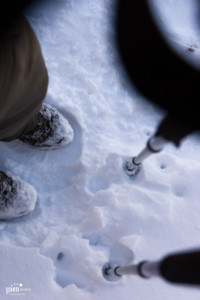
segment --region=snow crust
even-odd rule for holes
[[[170,285],[160,279],[145,280],[135,276],[125,276],[116,283],[108,282],[102,275],[102,267],[109,261],[123,265],[140,262],[142,260],[156,260],[171,252],[199,247],[200,215],[200,184],[200,149],[199,136],[194,134],[185,139],[179,149],[170,144],[161,153],[152,156],[144,162],[142,170],[134,177],[130,177],[123,171],[124,162],[136,155],[142,150],[150,136],[154,133],[157,125],[165,113],[150,103],[129,86],[113,42],[115,35],[112,23],[115,12],[114,7],[115,1],[85,0],[51,0],[38,7],[31,7],[27,15],[40,41],[50,79],[48,93],[44,102],[56,107],[68,120],[74,132],[74,139],[68,146],[52,151],[41,151],[27,146],[18,141],[7,143],[0,143],[0,168],[3,172],[8,170],[33,186],[37,192],[37,203],[34,211],[20,218],[7,221],[0,221],[0,258],[1,269],[0,298],[6,300],[13,292],[13,287],[21,283],[27,290],[25,295],[18,299],[51,300],[58,299],[62,300],[141,299],[156,300],[199,299],[199,290],[181,286]],[[172,18],[181,7],[183,18],[187,13],[186,1],[175,1],[159,0],[160,9],[167,9],[170,22],[177,22]],[[193,41],[185,26],[185,45]],[[10,295],[6,295],[6,288],[10,288]]]

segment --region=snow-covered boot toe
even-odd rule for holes
[[[27,214],[34,209],[37,201],[37,194],[35,189],[29,184],[25,182],[18,177],[8,172],[6,173],[0,171],[0,219],[9,219],[19,217]]]
[[[43,104],[38,117],[38,122],[37,126],[34,131],[21,137],[20,140],[30,145],[37,147],[42,150],[55,149],[64,146],[68,144],[73,141],[74,134],[73,130],[66,118],[50,105],[48,104]]]

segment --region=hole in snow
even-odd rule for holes
[[[163,163],[160,165],[160,169],[166,169],[167,167],[167,165]]]
[[[174,190],[174,195],[177,197],[183,197],[184,196],[182,191],[177,191],[179,190],[175,191]]]
[[[63,259],[64,255],[62,252],[59,252],[57,256],[57,260],[59,260],[59,261]]]
[[[151,134],[151,132],[150,131],[146,131],[145,134],[145,135],[149,137]]]

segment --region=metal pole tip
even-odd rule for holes
[[[108,281],[112,282],[116,282],[116,281],[120,280],[121,276],[116,274],[115,271],[116,268],[119,267],[117,264],[113,263],[107,263],[103,266],[102,271],[103,277]]]
[[[125,172],[128,174],[126,175],[132,176],[137,175],[139,172],[141,168],[141,164],[139,164],[137,165],[132,162],[132,159],[129,159],[129,160],[125,162],[124,166]]]

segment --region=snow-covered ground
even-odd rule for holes
[[[146,280],[132,276],[124,276],[120,281],[113,283],[106,280],[102,275],[102,266],[109,261],[123,265],[140,262],[142,260],[157,260],[171,252],[199,247],[200,241],[200,184],[200,141],[197,135],[192,135],[184,140],[179,150],[170,143],[161,153],[152,156],[144,162],[142,172],[132,179],[122,170],[126,158],[138,154],[155,130],[164,113],[133,90],[126,81],[113,41],[115,34],[112,22],[115,12],[114,0],[48,0],[42,6],[30,8],[27,15],[39,39],[49,73],[50,82],[46,102],[58,108],[69,121],[74,130],[74,142],[60,150],[44,151],[35,150],[19,141],[0,143],[0,167],[4,172],[8,170],[34,186],[38,194],[36,209],[28,215],[14,220],[0,222],[0,299],[7,299],[15,294],[19,299],[36,300],[89,300],[94,299],[161,300],[196,300],[200,298],[200,290],[169,284],[161,279]],[[198,52],[187,52],[188,44],[194,44],[198,39],[197,35],[191,36],[191,29],[188,24],[179,34],[178,17],[176,22],[176,12],[181,14],[192,25],[188,7],[190,0],[159,0],[159,4],[164,16],[169,17],[169,24],[176,24],[174,32],[168,28],[174,41],[182,44],[183,54],[198,56]]]

